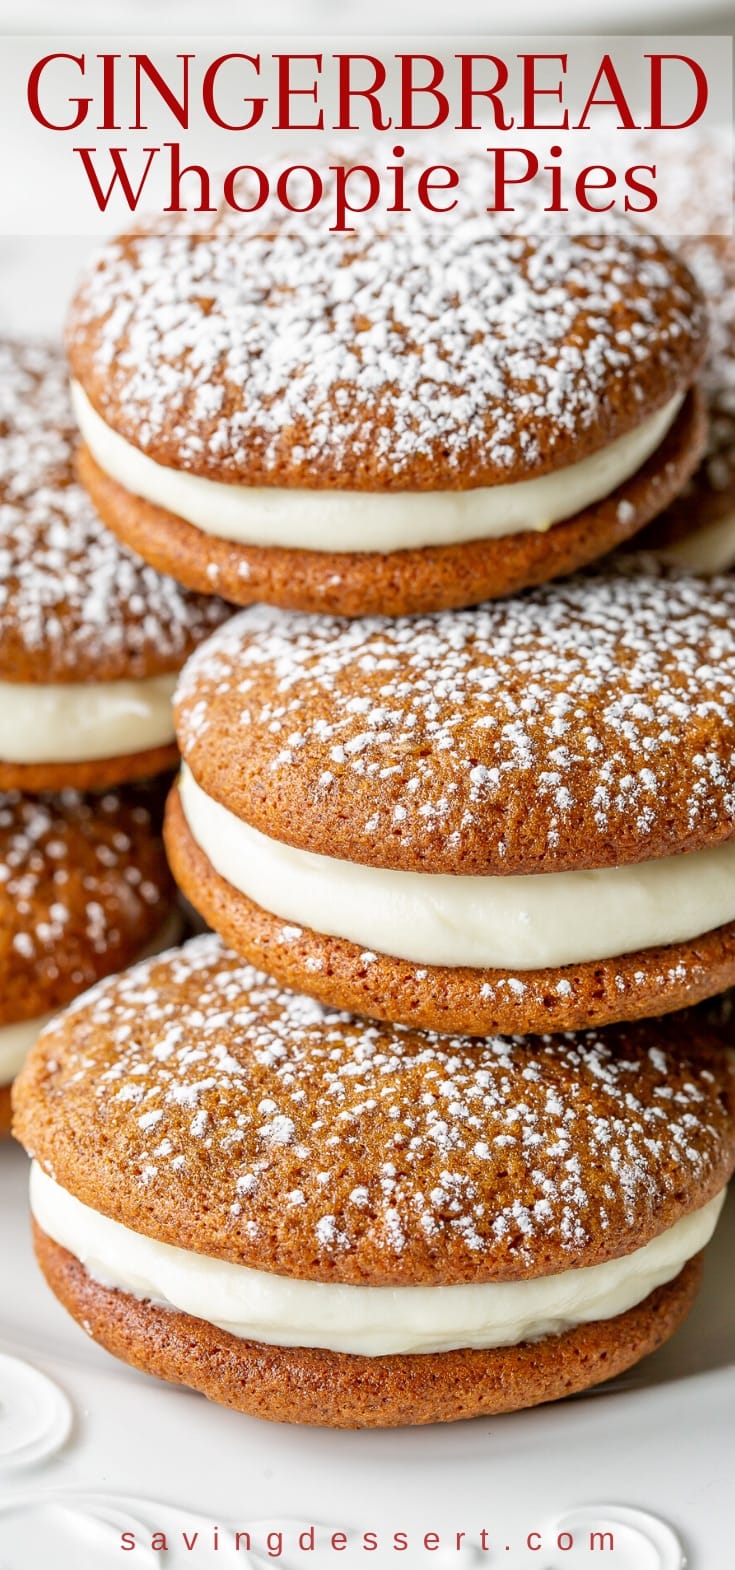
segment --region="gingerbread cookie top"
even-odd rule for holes
[[[202,790],[242,819],[276,840],[349,861],[411,871],[486,874],[560,871],[650,860],[729,839],[735,832],[735,579],[701,580],[672,572],[651,576],[607,570],[473,609],[399,621],[314,618],[256,608],[241,613],[197,652],[182,675],[177,700],[177,733],[182,752]]]
[[[31,796],[13,792],[0,793],[0,1024],[35,1017],[61,1006],[100,977],[136,958],[163,926],[170,904],[172,887],[158,827],[159,792],[134,788],[87,797],[69,789],[57,795]]]
[[[17,1090],[17,1133],[32,1154],[72,1195],[133,1229],[185,1248],[293,1277],[374,1285],[500,1280],[546,1275],[630,1253],[722,1189],[732,1165],[735,1139],[728,1060],[714,1041],[675,1020],[579,1035],[470,1040],[430,1035],[359,1020],[282,990],[207,935],[99,986],[45,1031],[29,1060]]]
[[[377,217],[350,235],[325,232],[321,218],[305,215],[260,233],[252,220],[219,217],[211,234],[175,232],[122,237],[106,245],[88,271],[73,302],[67,340],[72,372],[97,413],[121,437],[161,465],[219,481],[251,485],[372,490],[444,490],[510,483],[571,465],[631,430],[691,382],[704,354],[705,324],[699,296],[687,269],[655,238],[618,223],[593,236],[549,232],[547,217],[536,211],[500,216],[470,211],[452,214],[452,222]]]
[[[73,472],[77,437],[68,392],[66,365],[60,353],[48,345],[0,340],[0,679],[29,682],[102,681],[146,677],[176,670],[199,641],[230,612],[222,601],[191,593],[143,563],[105,530]]]

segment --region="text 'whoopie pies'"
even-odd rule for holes
[[[187,655],[230,611],[221,601],[192,594],[137,559],[105,529],[74,473],[74,453],[78,440],[70,405],[66,365],[60,351],[45,345],[0,340],[0,789],[56,790],[70,786],[91,790],[153,775],[177,761],[170,701],[176,676]]]
[[[697,1288],[700,1252],[713,1231],[735,1155],[729,1056],[690,1017],[538,1038],[460,1040],[366,1022],[281,990],[208,935],[99,985],[43,1032],[16,1087],[16,1132],[35,1160],[31,1184],[37,1255],[54,1293],[97,1341],[132,1364],[238,1409],[277,1420],[351,1427],[425,1423],[522,1408],[585,1388],[624,1369],[661,1343],[683,1318]]]
[[[287,984],[338,1007],[431,1029],[469,1032],[565,1029],[668,1012],[735,983],[735,578],[698,579],[669,570],[646,576],[633,571],[592,574],[466,611],[403,620],[315,618],[261,607],[243,611],[196,653],[183,674],[175,708],[184,769],[167,808],[166,841],[174,875],[191,902],[234,949]]]
[[[180,937],[181,921],[172,908],[174,892],[160,837],[160,795],[139,786],[88,797],[71,790],[55,795],[23,796],[16,792],[0,792],[0,1133],[10,1128],[10,1086],[29,1049],[51,1012],[60,1009],[96,980],[133,962],[154,945],[160,949]]]
[[[664,508],[697,465],[705,437],[701,398],[692,388],[705,352],[705,314],[690,272],[655,238],[619,222],[594,235],[551,231],[544,212],[491,215],[469,205],[446,221],[375,214],[354,234],[325,233],[313,214],[274,223],[219,215],[208,232],[142,233],[108,242],[83,278],[71,311],[67,341],[83,448],[79,471],[106,524],[153,565],[199,590],[221,593],[233,601],[352,615],[405,613],[466,605],[568,573],[618,545]]]

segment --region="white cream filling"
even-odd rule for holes
[[[190,832],[217,872],[239,891],[288,924],[352,941],[368,951],[382,953],[416,963],[520,971],[577,964],[691,939],[735,919],[735,838],[716,847],[631,866],[596,870],[520,876],[467,876],[399,871],[357,864],[287,846],[249,826],[207,795],[184,764],[180,777],[181,801]]]
[[[79,1260],[94,1280],[165,1307],[177,1309],[241,1337],[273,1345],[326,1348],[333,1351],[371,1356],[505,1346],[562,1332],[579,1324],[612,1318],[639,1303],[660,1285],[672,1280],[711,1237],[725,1197],[724,1191],[637,1251],[599,1265],[568,1270],[557,1275],[520,1281],[432,1287],[367,1287],[293,1279],[185,1250],[139,1234],[89,1208],[62,1188],[34,1162],[31,1174],[31,1206],[36,1222],[49,1237]]]
[[[578,463],[526,481],[475,489],[428,492],[381,492],[248,486],[214,481],[160,465],[125,440],[101,419],[78,383],[72,383],[75,411],[83,439],[100,468],[129,492],[167,510],[210,535],[245,545],[339,552],[387,552],[505,537],[526,531],[542,532],[607,496],[644,465],[671,427],[685,395],[680,393],[627,434]]]
[[[697,530],[671,545],[661,548],[657,553],[660,558],[677,566],[695,573],[717,573],[729,570],[735,566],[735,510],[707,527]]]
[[[136,680],[57,684],[16,683],[0,681],[0,761],[22,765],[85,762],[141,752],[172,743],[175,738],[171,699],[177,682],[177,672]]]
[[[0,1026],[0,1086],[8,1085],[20,1071],[27,1055],[41,1031],[55,1017],[53,1012],[29,1019]],[[178,942],[183,929],[183,921],[179,911],[172,910],[154,938],[138,955],[139,960],[161,953]]]

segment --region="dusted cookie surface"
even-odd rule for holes
[[[704,352],[704,315],[689,273],[657,239],[620,224],[597,236],[549,233],[544,214],[524,211],[517,217],[467,214],[451,224],[376,220],[354,235],[327,234],[309,215],[263,234],[253,223],[222,216],[211,234],[125,235],[104,247],[83,279],[72,307],[67,337],[72,373],[105,423],[156,462],[201,477],[250,485],[387,490],[439,490],[514,482],[573,464],[628,431],[693,380]]]
[[[717,1040],[676,1020],[574,1035],[466,1041],[373,1024],[325,1009],[244,965],[211,934],[105,982],[49,1028],[33,1051],[16,1088],[16,1133],[36,1159],[75,1198],[139,1233],[194,1251],[305,1281],[408,1286],[522,1280],[614,1259],[643,1246],[723,1189],[733,1162],[732,1077]]]
[[[691,1303],[699,1277],[699,1252],[710,1234],[735,1157],[732,1072],[719,1040],[691,1016],[604,1032],[466,1041],[369,1023],[284,991],[207,935],[96,987],[41,1036],[15,1089],[16,1132],[35,1159],[30,1186],[36,1249],[45,1276],[63,1304],[103,1346],[137,1367],[203,1392],[215,1401],[274,1420],[354,1427],[445,1421],[528,1406],[585,1388],[636,1362],[672,1333]]]
[[[30,790],[103,787],[158,772],[176,762],[166,688],[190,652],[230,611],[221,600],[191,593],[139,560],[104,527],[73,470],[76,435],[63,356],[50,345],[0,340],[0,684],[4,687],[0,707],[0,787]]]
[[[263,834],[292,846],[368,866],[433,873],[504,876],[634,864],[718,844],[735,834],[735,584],[727,577],[706,582],[676,573],[650,578],[608,570],[469,611],[396,622],[305,617],[256,608],[231,619],[190,661],[180,681],[176,704],[177,734],[183,757],[206,794]]]
[[[0,680],[28,683],[97,682],[175,673],[194,648],[224,617],[228,609],[215,599],[189,593],[173,580],[155,572],[125,548],[103,527],[74,475],[76,430],[69,400],[67,367],[59,352],[46,344],[0,341],[0,480],[2,576],[0,607]]]
[[[89,798],[70,790],[57,795],[23,796],[16,792],[0,793],[0,1027],[36,1017],[61,1007],[99,978],[131,963],[160,931],[169,912],[173,890],[158,829],[159,798],[150,791],[134,787]]]
[[[618,223],[594,235],[549,235],[545,216],[531,209],[500,219],[484,210],[481,160],[468,159],[460,205],[449,223],[374,213],[349,235],[325,233],[313,215],[218,216],[209,231],[127,235],[108,243],[84,276],[71,310],[67,341],[84,449],[81,474],[108,525],[152,562],[197,589],[214,589],[243,604],[261,600],[299,609],[398,614],[471,603],[574,570],[629,538],[669,502],[695,467],[705,439],[697,400],[690,393],[705,350],[705,317],[690,273],[657,239]]]
[[[315,618],[258,607],[232,619],[187,663],[176,698],[177,733],[185,765],[167,810],[166,838],[176,878],[202,915],[246,958],[328,1003],[440,1031],[563,1029],[672,1011],[733,985],[735,975],[735,582],[730,576],[701,580],[647,560],[647,573],[635,561],[465,611],[404,620]]]

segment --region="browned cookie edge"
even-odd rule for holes
[[[701,392],[691,389],[669,434],[645,465],[607,498],[545,532],[532,532],[450,546],[387,553],[337,553],[237,545],[208,534],[170,512],[134,496],[104,473],[84,446],[78,457],[79,475],[103,521],[118,537],[160,571],[170,574],[190,588],[219,595],[240,606],[262,601],[286,609],[334,613],[352,617],[375,614],[397,616],[470,605],[569,574],[623,544],[670,503],[696,467],[704,447],[706,424]]]
[[[237,953],[293,990],[310,994],[328,1005],[376,1018],[436,1031],[481,1036],[491,1034],[543,1034],[652,1017],[688,1007],[735,985],[735,922],[685,942],[577,965],[516,973],[418,964],[383,954],[366,958],[364,948],[348,940],[298,928],[260,907],[218,875],[192,835],[185,818],[177,786],[173,787],[167,803],[164,836],[172,874],[187,899]]]
[[[569,1396],[617,1375],[659,1347],[676,1330],[692,1306],[701,1280],[702,1254],[689,1261],[678,1276],[622,1315],[571,1329],[561,1335],[503,1348],[369,1358],[317,1349],[290,1349],[244,1340],[178,1310],[166,1309],[94,1282],[79,1262],[33,1223],[36,1255],[49,1287],[71,1315],[109,1352],[148,1374],[195,1389],[215,1402],[267,1420],[339,1428],[411,1426],[508,1412]]]
[[[176,768],[179,757],[177,745],[173,743],[144,751],[107,758],[74,762],[27,764],[19,764],[0,761],[0,790],[20,790],[26,792],[58,791],[69,788],[85,791],[97,791],[124,784],[150,779]]]

